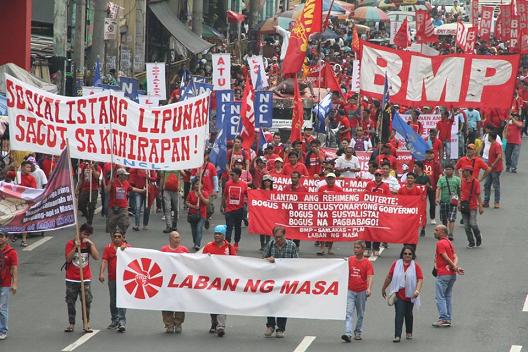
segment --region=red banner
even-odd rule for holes
[[[472,23],[473,27],[479,28],[478,27],[478,23],[479,23],[478,19],[479,11],[479,1],[477,0],[471,0],[471,9]]]
[[[438,41],[438,36],[434,34],[434,27],[429,12],[426,10],[416,10],[416,33],[415,37],[417,43],[434,43]]]
[[[336,179],[336,185],[342,188],[344,192],[363,192],[365,189],[367,184],[371,180],[356,178],[345,178],[341,179]],[[317,192],[321,184],[325,182],[324,179],[316,179],[307,177],[303,177],[299,182],[308,192],[313,193]],[[287,186],[291,184],[291,178],[286,176],[280,177],[273,176],[273,189],[276,191],[284,191]]]
[[[500,7],[500,16],[497,20],[500,25],[500,36],[498,39],[503,41],[506,42],[510,40],[510,31],[511,33],[510,24],[511,18],[512,16],[510,3],[505,5],[499,5]]]
[[[466,44],[467,30],[467,29],[463,22],[457,22],[456,41],[456,46],[462,50],[465,51]]]
[[[382,100],[384,88],[385,72],[388,71],[390,102],[410,106],[434,106],[438,105],[452,107],[480,107],[504,109],[510,109],[516,81],[516,74],[518,70],[520,55],[500,56],[490,56],[459,54],[435,56],[428,56],[413,52],[397,50],[362,42],[361,79],[361,94]]]
[[[521,30],[520,45],[520,53],[523,54],[528,54],[528,28],[524,28],[526,29]]]
[[[283,73],[286,74],[296,73],[300,71],[305,59],[306,53],[308,46],[308,39],[311,34],[321,31],[322,23],[322,0],[307,0],[304,5],[303,12],[295,23],[291,33],[285,58],[283,62]]]
[[[494,7],[492,6],[483,6],[481,10],[481,16],[479,30],[479,36],[481,41],[486,41],[486,42],[490,40],[491,29],[492,27]]]
[[[517,14],[519,17],[519,25],[521,32],[526,29],[528,28],[528,0],[517,0]]]
[[[474,49],[476,40],[477,32],[477,27],[472,27],[467,30],[465,43],[464,52],[470,54],[474,53]]]
[[[418,230],[423,209],[423,202],[420,196],[386,196],[369,193],[308,193],[274,192],[258,190],[249,190],[249,215],[251,219],[248,232],[255,234],[271,234],[273,226],[282,225],[287,228],[287,237],[293,239],[319,241],[352,241],[361,240],[394,243],[418,243]]]
[[[510,37],[508,43],[508,47],[510,50],[510,52],[515,52],[518,50],[519,46],[519,39],[521,35],[520,28],[519,20],[519,16],[512,13],[511,19],[509,23],[509,29]]]

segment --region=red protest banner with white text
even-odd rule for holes
[[[126,98],[115,96],[111,90],[85,97],[68,97],[51,94],[14,78],[6,74],[6,90],[9,121],[10,142],[12,150],[29,150],[42,153],[59,155],[69,141],[71,157],[101,162],[113,162],[125,166],[145,169],[168,170],[190,169],[202,166],[206,140],[209,130],[209,92],[179,103],[148,109]]]
[[[348,262],[342,259],[323,259],[277,258],[273,264],[264,259],[225,255],[191,254],[164,253],[156,250],[137,248],[128,248],[124,251],[117,251],[116,285],[116,300],[119,307],[148,310],[177,311],[252,316],[276,316],[298,318],[344,320],[348,287]]]
[[[512,13],[510,22],[509,23],[510,29],[509,34],[510,32],[510,37],[508,42],[507,43],[508,47],[510,50],[510,52],[515,52],[518,50],[519,44],[519,39],[521,35],[519,20],[519,16]]]
[[[476,26],[471,28],[467,29],[466,36],[464,51],[466,53],[470,54],[474,53],[474,49],[476,41],[477,34],[477,30]]]
[[[478,27],[478,18],[479,8],[478,10],[479,5],[479,1],[477,0],[471,0],[471,19],[473,27]]]
[[[416,32],[415,37],[417,43],[434,43],[438,41],[438,36],[434,34],[434,27],[429,12],[426,10],[416,10]]]
[[[249,227],[249,232],[255,234],[266,234],[271,235],[273,227],[280,224],[287,228],[287,237],[293,239],[319,241],[351,241],[360,240],[399,243],[416,243],[418,239],[418,230],[423,209],[423,202],[419,196],[386,196],[369,193],[308,193],[274,192],[258,190],[250,190],[248,208],[251,221]]]
[[[481,16],[479,30],[479,34],[480,40],[486,42],[490,40],[491,29],[492,27],[494,7],[492,6],[482,6],[481,11]]]
[[[506,42],[510,40],[511,34],[510,23],[512,15],[511,8],[510,4],[501,4],[500,7],[500,17],[496,20],[499,22],[500,26],[500,35],[499,40]]]
[[[367,183],[371,180],[356,178],[340,178],[336,180],[336,185],[342,188],[344,192],[362,192],[365,190]],[[326,184],[325,179],[317,179],[306,177],[300,179],[300,184],[307,189],[308,193],[317,192],[320,186]],[[285,190],[286,186],[291,185],[291,178],[286,176],[280,177],[273,176],[273,189],[276,191],[281,191]],[[368,171],[368,165],[366,165],[367,169]]]
[[[521,32],[526,29],[528,28],[528,0],[518,0],[516,1],[517,7],[517,14],[519,18],[519,27],[521,31]]]
[[[428,56],[417,53],[397,50],[362,42],[361,81],[361,94],[378,99],[382,98],[384,89],[385,77],[385,72],[388,71],[390,102],[410,106],[439,105],[451,107],[481,107],[505,109],[509,109],[513,96],[520,55],[491,56],[459,54],[436,56]],[[495,99],[500,95],[502,99]]]

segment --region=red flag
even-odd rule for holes
[[[326,62],[325,61],[322,74],[322,78],[321,87],[325,87],[330,89],[332,91],[337,91],[341,92],[340,86],[336,77],[333,70],[332,66]]]
[[[516,11],[515,3],[512,1],[510,9],[510,13],[509,30],[510,36],[507,44],[511,52],[516,52],[519,46],[519,40],[521,35],[520,28],[520,21],[519,16]]]
[[[354,25],[353,29],[352,38],[352,48],[355,53],[359,54],[360,52],[360,43],[358,33],[356,28]]]
[[[425,10],[416,10],[416,43],[434,43],[438,41],[438,36],[434,34],[434,27],[429,12]]]
[[[526,29],[521,30],[520,45],[520,53],[523,54],[528,54],[528,28],[524,28]]]
[[[477,27],[471,27],[473,28],[469,28],[466,32],[466,36],[465,43],[464,52],[470,54],[474,53],[474,48],[476,40],[477,34]]]
[[[404,49],[411,45],[411,40],[409,35],[407,18],[405,18],[400,27],[396,33],[394,37],[394,44],[398,47]]]
[[[520,27],[521,32],[527,29],[528,27],[528,0],[517,0],[517,13],[519,17],[519,21]]]
[[[492,27],[494,7],[492,6],[482,6],[481,11],[481,15],[479,31],[479,36],[481,41],[489,41],[490,39],[491,27]]]
[[[473,27],[477,27],[478,29],[478,21],[479,5],[479,1],[477,0],[471,0],[471,9],[472,23]]]
[[[254,103],[254,99],[255,95],[251,81],[248,74],[246,75],[246,79],[244,91],[242,100],[241,105],[241,120],[243,127],[241,134],[242,141],[242,145],[244,149],[249,150],[253,144],[255,139],[255,122]]]
[[[321,32],[322,22],[322,0],[307,0],[302,13],[295,23],[291,33],[285,58],[283,62],[283,74],[292,74],[299,72],[301,69],[305,58],[308,45],[308,39],[310,35],[317,32]]]
[[[503,41],[505,42],[510,40],[510,24],[512,13],[510,4],[506,4],[508,5],[499,5],[500,7],[500,22],[498,17],[497,22],[500,26],[500,36],[498,39]]]
[[[294,79],[294,100],[292,122],[291,133],[290,138],[290,142],[293,142],[297,140],[302,140],[302,132],[301,132],[304,121],[304,109],[302,100],[299,92],[298,81],[296,76]]]
[[[465,50],[466,40],[467,30],[463,22],[459,21],[460,22],[457,22],[456,44],[457,47],[464,51]]]

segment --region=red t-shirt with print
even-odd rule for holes
[[[189,253],[189,251],[185,246],[181,245],[176,248],[171,248],[170,245],[163,245],[160,250],[161,252],[176,253]]]
[[[91,281],[92,275],[89,263],[90,253],[90,247],[85,243],[81,243],[81,259],[80,261],[77,249],[71,262],[66,264],[66,281],[80,282],[80,267],[82,267],[83,273],[83,281]],[[67,241],[65,248],[65,253],[66,255],[72,251],[75,247],[74,240]]]
[[[110,208],[116,206],[120,208],[128,208],[128,195],[132,188],[129,183],[129,182],[125,180],[121,182],[119,179],[115,179],[112,184],[110,192],[109,203]]]
[[[225,212],[231,212],[243,208],[244,204],[244,200],[247,195],[247,191],[248,187],[246,182],[242,181],[235,182],[231,179],[224,185]]]
[[[361,292],[367,290],[368,286],[367,277],[374,275],[374,270],[372,264],[368,258],[364,258],[359,260],[354,256],[348,257],[349,270],[348,289],[355,292]]]
[[[11,287],[12,281],[11,268],[14,266],[18,266],[18,256],[15,250],[7,243],[0,251],[0,287]]]

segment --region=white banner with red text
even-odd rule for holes
[[[251,220],[249,224],[249,232],[253,234],[271,234],[274,226],[283,224],[287,229],[286,237],[292,239],[319,241],[353,241],[360,240],[393,243],[416,243],[418,239],[418,230],[421,218],[423,203],[420,196],[386,196],[369,193],[310,193],[274,192],[259,190],[249,190],[249,196],[248,209]]]
[[[148,109],[126,98],[117,96],[111,90],[85,97],[68,97],[51,94],[14,78],[6,74],[6,88],[11,150],[27,150],[48,154],[59,155],[69,141],[71,157],[100,162],[114,162],[123,166],[146,169],[169,170],[192,169],[202,165],[206,139],[209,132],[209,92],[179,103]]]
[[[383,96],[386,72],[389,82],[390,102],[408,106],[441,105],[451,107],[480,107],[510,109],[511,105],[519,63],[520,55],[487,56],[463,54],[428,56],[413,52],[397,50],[362,42],[362,54],[360,79],[361,83],[361,94],[379,99]]]
[[[348,272],[347,260],[340,259],[276,259],[274,264],[262,259],[233,256],[216,255],[163,253],[155,250],[136,248],[128,248],[123,251],[119,250],[117,256],[117,306],[124,308],[253,316],[276,316],[298,318],[344,320],[347,294]]]

